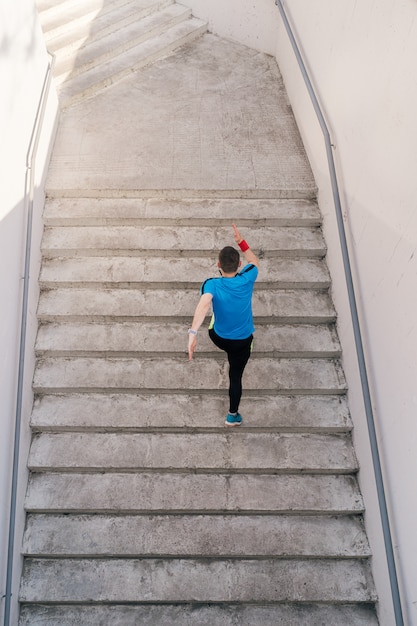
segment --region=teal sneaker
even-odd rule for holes
[[[241,424],[242,422],[242,417],[238,412],[235,416],[229,413],[228,414],[226,418],[225,423],[227,426],[237,426]]]

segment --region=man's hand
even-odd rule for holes
[[[252,250],[248,246],[248,249],[242,251],[245,258],[247,262],[259,267],[259,259]],[[232,224],[234,232],[234,238],[239,247],[243,239],[236,225]],[[248,245],[246,241],[246,245]]]
[[[239,244],[243,239],[236,225],[234,224],[232,224],[232,225],[234,232],[234,238],[236,243]]]
[[[206,293],[201,296],[196,308],[191,328],[195,331],[198,331],[204,320],[208,312],[211,305],[212,299],[212,294]],[[188,345],[188,351],[189,359],[191,362],[197,343],[197,338],[196,334],[189,334]]]
[[[194,352],[196,348],[197,344],[197,336],[195,335],[190,334],[189,337],[188,345],[188,349],[189,361],[192,361]]]

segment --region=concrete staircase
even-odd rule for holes
[[[34,383],[37,398],[32,417],[33,439],[29,458],[30,478],[26,499],[27,525],[23,549],[25,560],[20,594],[21,608],[20,626],[133,625],[229,626],[236,625],[376,625],[375,594],[369,566],[370,553],[362,522],[363,504],[356,478],[357,469],[338,343],[318,207],[313,200],[199,199],[199,200],[51,198],[46,204],[37,349],[38,361]],[[254,299],[256,323],[255,348],[244,377],[243,427],[229,430],[224,425],[227,403],[227,369],[223,354],[213,346],[202,329],[195,361],[189,363],[186,356],[187,334],[202,280],[216,273],[216,255],[221,246],[233,243],[231,221],[235,221],[262,261]]]
[[[36,0],[40,18],[48,49],[56,55],[55,80],[63,109],[92,96],[137,70],[147,66],[188,42],[202,35],[207,29],[207,24],[191,16],[191,10],[171,0],[81,0]]]
[[[141,82],[138,70],[205,31],[206,25],[191,17],[189,10],[168,0],[37,0],[48,48],[57,53],[56,80],[64,108],[49,177],[50,196],[45,209],[34,406],[32,420],[33,438],[28,462],[30,475],[25,505],[27,512],[19,626],[172,626],[323,626],[376,626],[375,595],[370,566],[370,552],[362,521],[364,506],[358,486],[346,392],[318,207],[312,196],[314,184],[281,82],[275,63],[208,35],[175,55],[180,60],[159,64],[144,76],[140,93],[151,92],[138,114],[130,92]],[[203,279],[217,274],[217,253],[224,245],[233,244],[231,223],[235,221],[262,261],[254,296],[255,348],[244,377],[243,426],[233,430],[223,426],[228,405],[226,360],[202,330],[194,362],[187,362],[187,334]],[[106,157],[100,149],[101,132],[122,109],[128,121],[105,139],[112,147]],[[126,133],[147,147],[151,136],[154,162],[144,149],[132,151]],[[176,116],[175,151],[165,133],[172,114]],[[78,141],[89,129],[89,140],[81,151]],[[161,155],[175,165],[160,167]],[[117,88],[104,90],[124,78]]]

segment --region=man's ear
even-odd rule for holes
[[[218,260],[217,265],[217,267],[220,268],[221,266],[220,267],[220,263]]]

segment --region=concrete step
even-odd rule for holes
[[[285,626],[322,626],[326,623],[330,626],[378,626],[378,622],[373,606],[367,605],[331,604],[301,604],[249,605],[228,604],[212,605],[155,605],[147,604],[134,606],[113,604],[76,606],[66,605],[49,606],[23,605],[21,609],[19,626],[49,626],[54,623],[63,626],[77,626],[84,624],[90,626],[101,626],[109,624],[113,626],[170,626],[177,624],[184,626],[232,626],[240,625]]]
[[[352,473],[358,469],[350,437],[346,435],[332,435],[228,432],[224,433],[188,433],[184,434],[162,433],[81,433],[39,434],[33,438],[29,455],[28,466],[32,472],[59,471],[131,471],[152,470],[245,472],[267,472]]]
[[[173,26],[163,33],[135,46],[122,54],[114,57],[98,67],[94,67],[73,78],[68,80],[62,85],[59,93],[62,106],[67,107],[94,95],[128,76],[133,72],[151,64],[185,44],[199,37],[207,31],[207,24],[195,18],[190,19]]]
[[[24,506],[28,512],[94,514],[108,513],[129,514],[171,514],[175,513],[190,514],[210,513],[251,514],[311,514],[321,513],[325,515],[344,514],[348,515],[363,513],[363,503],[355,476],[320,474],[235,474],[216,472],[211,473],[163,472],[113,472],[91,473],[31,473]]]
[[[119,30],[133,22],[146,18],[150,14],[161,10],[173,4],[173,0],[143,1],[139,3],[135,0],[128,0],[114,10],[101,12],[96,15],[87,12],[83,12],[69,23],[60,23],[55,30],[45,33],[48,49],[56,54],[59,59],[76,53],[83,45],[97,41],[109,34]]]
[[[73,78],[90,69],[98,66],[153,37],[158,36],[171,27],[190,18],[192,9],[176,4],[172,4],[166,8],[120,27],[94,41],[87,40],[84,45],[71,55],[60,55],[56,64],[54,72],[56,84],[59,85],[69,78]]]
[[[165,283],[171,283],[185,287],[199,287],[206,277],[219,276],[214,253],[196,257],[192,256],[187,257],[171,256],[171,251],[164,255],[159,252],[158,256],[151,256],[145,253],[141,256],[111,256],[61,257],[43,260],[40,278],[40,287],[48,289],[61,286],[89,287],[87,286],[107,287],[118,286],[125,287],[145,284],[151,287],[161,286]],[[288,289],[307,288],[324,290],[330,288],[330,277],[325,260],[301,258],[296,259],[284,258],[267,259],[262,260],[256,287],[268,285],[272,288]]]
[[[47,227],[43,233],[42,250],[45,256],[87,255],[90,250],[95,255],[111,251],[158,251],[160,255],[163,249],[176,254],[193,251],[203,252],[217,260],[218,253],[230,240],[230,246],[234,243],[231,234],[231,227],[173,227],[135,225],[137,226],[85,226]],[[319,229],[306,227],[261,227],[251,227],[249,241],[252,249],[263,256],[265,251],[283,256],[305,256],[322,258],[326,252],[323,236]]]
[[[51,32],[58,28],[62,28],[64,24],[69,25],[75,20],[88,14],[90,22],[99,15],[120,8],[129,1],[127,0],[106,0],[106,3],[101,0],[68,0],[51,2],[46,0],[36,0],[36,3],[43,32],[47,36]],[[152,4],[151,0],[147,0],[147,4]]]
[[[155,322],[129,322],[106,324],[78,324],[74,323],[62,324],[44,324],[39,328],[36,346],[37,356],[128,356],[153,353],[171,354],[176,353],[183,354],[186,346],[185,325],[169,321],[165,323]],[[340,346],[334,325],[329,326],[311,325],[280,326],[261,324],[256,331],[252,355],[265,355],[281,357],[326,358],[337,358],[341,356]],[[198,334],[198,352],[217,353],[217,349],[208,337],[208,333],[203,330]]]
[[[152,602],[195,602],[199,603],[270,602],[367,602],[376,600],[368,563],[356,560],[303,560],[267,559],[245,560],[219,559],[208,562],[189,559],[142,559],[83,559],[81,568],[78,559],[26,559],[19,599],[24,602]]]
[[[126,557],[196,557],[201,554],[207,558],[248,556],[246,558],[267,557],[289,557],[360,558],[370,556],[369,546],[360,516],[294,516],[200,515],[192,516],[182,515],[124,516],[100,515],[57,515],[29,514],[23,544],[23,553],[28,556],[57,557],[121,556]]]
[[[155,398],[154,394],[146,395],[124,393],[43,395],[36,399],[31,418],[31,426],[34,431],[88,431],[122,432],[163,431],[180,432],[190,428],[194,432],[224,430],[224,419],[228,408],[226,395],[210,394],[202,392],[198,394],[176,394],[164,393]],[[345,396],[271,396],[249,395],[246,390],[240,407],[244,420],[241,430],[293,432],[337,433],[350,432],[352,427]]]
[[[182,225],[195,226],[230,226],[233,221],[242,227],[242,232],[249,240],[252,226],[292,226],[316,227],[321,225],[321,215],[315,200],[293,199],[283,199],[212,198],[174,199],[137,197],[133,198],[84,198],[80,197],[70,198],[53,197],[46,200],[43,218],[46,226],[59,226],[76,225],[80,226],[97,225],[125,225],[137,222],[141,224],[178,226]]]
[[[113,321],[132,321],[137,320],[146,321],[150,317],[156,320],[184,321],[185,324],[190,324],[199,297],[197,289],[176,288],[176,284],[169,284],[166,289],[129,289],[59,288],[43,292],[40,297],[38,309],[38,317],[41,322],[66,320],[71,321],[77,320],[102,321],[109,319]],[[335,312],[328,293],[312,290],[284,290],[256,289],[253,298],[253,311],[256,319],[255,325],[262,323],[286,323],[328,324],[335,321]]]
[[[219,358],[203,357],[190,363],[185,355],[181,358],[144,357],[140,359],[116,358],[99,359],[78,357],[51,357],[39,360],[34,377],[33,387],[35,392],[60,393],[70,391],[116,391],[123,389],[131,391],[152,390],[216,390],[228,388],[228,364],[220,350]],[[346,384],[342,369],[338,361],[320,359],[277,359],[260,357],[255,359],[250,359],[244,374],[243,384],[245,389],[266,393],[282,393],[332,395],[346,393]]]

